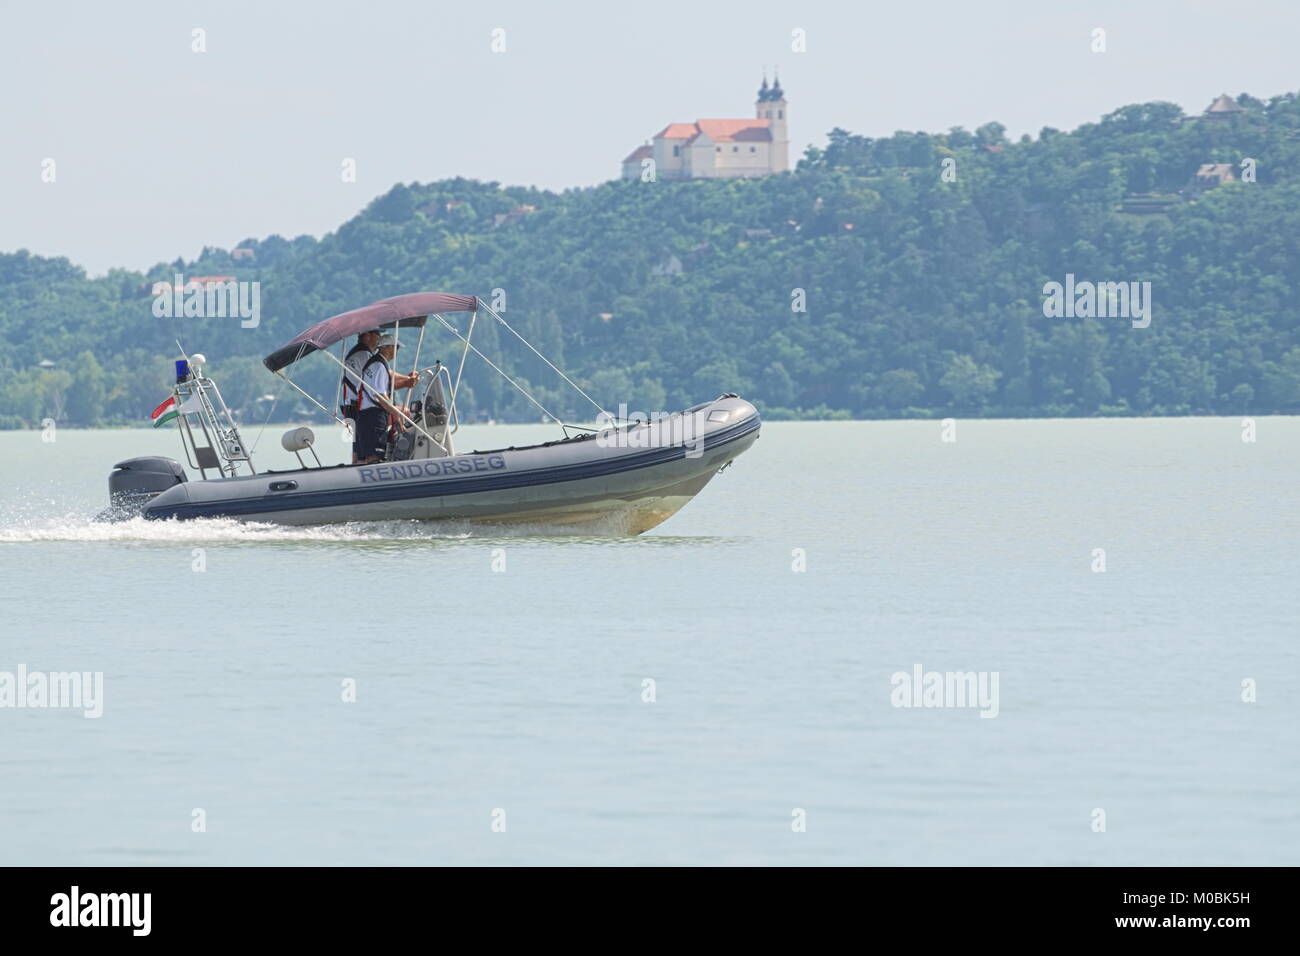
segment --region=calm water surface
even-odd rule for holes
[[[179,453],[173,431],[0,433],[0,671],[103,671],[104,714],[0,707],[0,864],[697,864],[1292,864],[1300,859],[1300,691],[1296,583],[1300,578],[1300,418],[1261,418],[1252,444],[1236,419],[958,422],[956,443],[942,443],[940,423],[766,423],[761,440],[676,517],[642,538],[513,536],[399,523],[296,530],[228,522],[94,524],[112,464],[129,456]],[[891,674],[924,670],[997,672],[1000,713],[891,706]],[[541,426],[463,428],[462,449],[554,438]],[[260,440],[259,467],[288,467],[274,430]],[[206,833],[191,831],[193,809],[206,812]],[[1106,832],[1092,832],[1094,808],[1106,811]],[[806,832],[791,831],[795,808],[806,811]],[[1257,702],[1241,701],[1245,679],[1256,682]],[[356,681],[356,703],[341,700],[346,679]],[[494,810],[505,810],[506,832],[492,832]]]

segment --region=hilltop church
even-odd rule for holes
[[[778,77],[769,88],[765,75],[757,97],[755,119],[699,119],[692,123],[671,123],[624,159],[621,176],[625,179],[641,179],[645,159],[653,159],[656,178],[665,180],[707,178],[760,177],[788,170],[788,106]]]

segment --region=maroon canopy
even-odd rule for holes
[[[374,328],[421,327],[430,314],[475,311],[477,299],[473,296],[423,292],[397,296],[381,300],[371,305],[334,316],[314,325],[265,358],[264,365],[273,373],[317,350],[325,349],[346,338]]]

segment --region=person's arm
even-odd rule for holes
[[[417,384],[419,376],[418,372],[414,372],[409,374],[393,373],[393,384],[394,390],[414,387]]]
[[[402,428],[406,428],[406,421],[409,417],[409,411],[405,406],[397,405],[384,394],[386,389],[381,388],[379,382],[375,380],[371,394],[371,398],[390,415],[390,421]],[[389,372],[391,381],[403,377]]]

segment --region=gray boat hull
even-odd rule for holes
[[[750,447],[758,438],[761,422],[755,407],[742,399],[728,396],[687,411],[696,424],[684,443],[664,441],[672,429],[645,425],[601,432],[599,436],[535,446],[371,465],[337,466],[177,484],[148,501],[140,513],[156,520],[219,517],[293,525],[312,525],[362,521],[413,520],[573,528],[577,531],[594,525],[609,533],[638,534],[660,524],[692,499],[720,469]]]

